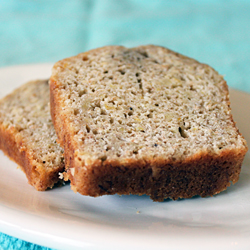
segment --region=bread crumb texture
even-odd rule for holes
[[[59,61],[54,65],[51,80],[51,86],[54,112],[57,112],[52,115],[59,138],[62,144],[70,143],[68,151],[72,151],[75,164],[87,173],[88,166],[99,166],[107,164],[123,166],[137,162],[151,169],[153,176],[158,174],[159,170],[156,166],[160,162],[170,163],[187,161],[200,154],[209,155],[215,158],[220,156],[225,152],[232,150],[236,157],[242,158],[247,149],[246,142],[238,131],[232,118],[229,100],[228,86],[222,76],[209,66],[159,46],[148,45],[128,49],[121,46],[109,46],[93,50]],[[75,169],[74,175],[76,178],[79,169]],[[73,185],[80,185],[78,179],[77,184],[73,180]]]
[[[78,148],[84,151],[83,160],[87,158],[94,159],[98,158],[102,160],[131,158],[152,157],[164,156],[178,159],[187,157],[202,149],[218,154],[223,149],[231,147],[243,147],[245,143],[231,119],[227,87],[223,77],[210,67],[188,58],[184,57],[160,47],[149,46],[130,49],[119,47],[109,47],[76,56],[62,61],[56,64],[53,71],[53,77],[60,79],[60,94],[73,129],[75,139],[78,143]]]
[[[64,166],[63,149],[56,143],[57,138],[50,115],[49,98],[49,86],[47,80],[42,80],[38,81],[32,81],[22,86],[0,101],[0,113],[1,141],[0,145],[1,147],[7,155],[18,163],[26,174],[29,180],[29,182],[39,190],[44,190],[48,187],[52,187],[59,179],[58,172],[64,170]]]

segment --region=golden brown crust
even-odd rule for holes
[[[22,143],[22,141],[17,135],[17,131],[13,128],[5,130],[1,124],[0,126],[0,148],[10,159],[15,161],[21,168],[24,173],[25,173],[28,180],[29,184],[35,187],[39,191],[43,191],[50,187],[54,186],[55,183],[58,182],[58,171],[64,171],[64,166],[63,162],[59,169],[54,170],[46,171],[37,167],[34,163],[34,159],[32,155]]]
[[[98,161],[90,167],[84,166],[75,158],[72,159],[73,151],[66,150],[65,158],[67,163],[70,167],[67,171],[68,178],[71,180],[72,189],[84,195],[97,196],[108,194],[135,194],[140,195],[147,194],[155,201],[161,201],[167,198],[175,199],[182,198],[190,198],[196,195],[203,197],[215,195],[238,181],[242,163],[246,151],[225,150],[222,154],[215,157],[204,153],[199,153],[193,157],[182,162],[169,162],[162,160],[155,161],[154,159],[148,159],[144,161],[127,162],[123,165],[116,162],[105,162],[105,165],[100,161]],[[71,168],[75,170],[72,174]]]

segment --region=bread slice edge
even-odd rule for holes
[[[19,168],[23,171],[27,178],[29,184],[33,186],[37,191],[44,191],[48,189],[48,188],[52,188],[55,184],[63,181],[59,177],[59,173],[64,171],[64,161],[59,166],[52,168],[44,169],[40,163],[36,160],[31,151],[27,145],[23,140],[22,136],[20,136],[18,130],[13,126],[8,128],[4,127],[0,121],[0,148],[7,157],[11,160],[18,164]],[[2,99],[1,99],[0,103],[5,102],[9,98],[19,91],[19,88],[18,88],[6,96]],[[21,86],[32,84],[39,81],[44,81],[42,80],[34,80],[27,83]]]

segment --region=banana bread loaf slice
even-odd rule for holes
[[[64,147],[67,170],[65,177],[70,179],[73,190],[84,195],[97,196],[108,194],[147,194],[155,201],[161,201],[168,197],[174,199],[191,197],[197,195],[204,197],[216,194],[226,189],[230,184],[238,181],[243,159],[247,149],[246,143],[236,127],[231,115],[228,88],[224,79],[211,67],[162,47],[149,45],[129,49],[121,46],[110,46],[92,50],[60,61],[54,65],[50,81],[51,109],[52,118],[60,143]]]
[[[30,82],[20,87],[0,101],[0,149],[2,149],[4,153],[18,164],[27,176],[28,182],[38,190],[42,191],[52,187],[55,183],[59,181],[59,172],[64,172],[64,165],[63,150],[56,142],[57,137],[54,129],[49,110],[49,86],[47,80],[40,80]]]

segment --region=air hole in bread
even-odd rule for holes
[[[85,89],[83,90],[79,90],[78,96],[80,97],[86,94],[87,94],[87,90]]]
[[[87,133],[90,133],[91,130],[89,126],[87,125],[86,124],[86,129]]]
[[[149,118],[153,118],[153,113],[151,113],[146,116]]]
[[[181,136],[181,137],[186,138],[187,138],[187,135],[184,130],[180,127],[179,126],[178,130]]]
[[[104,161],[108,158],[106,157],[108,156],[104,155],[99,158],[101,161]]]
[[[101,110],[101,115],[107,115],[107,114],[106,110],[102,109]]]
[[[193,91],[198,91],[192,86],[194,85],[190,85],[190,90]]]
[[[146,58],[148,58],[149,57],[147,52],[145,51],[139,51],[137,52]]]
[[[79,109],[74,109],[74,115],[78,115],[79,113]]]
[[[113,124],[114,122],[114,118],[112,116],[110,119],[110,124]]]
[[[97,129],[93,129],[92,131],[94,135],[98,134],[98,130]]]
[[[122,74],[120,75],[125,75],[126,71],[122,70],[120,70],[118,71]]]

